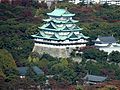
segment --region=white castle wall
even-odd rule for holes
[[[99,48],[99,50],[104,50],[102,51],[108,52],[109,55],[112,51],[119,51],[120,53],[120,47],[102,47],[104,48]]]

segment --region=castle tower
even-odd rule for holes
[[[47,53],[53,56],[54,57],[61,57],[65,58],[69,57],[71,52],[73,48],[79,47],[83,47],[86,46],[87,40],[89,37],[83,35],[82,32],[82,28],[79,27],[75,24],[79,21],[75,20],[72,19],[72,18],[75,14],[70,13],[67,9],[62,9],[56,8],[55,10],[50,13],[47,13],[47,14],[49,17],[49,19],[45,19],[43,20],[47,23],[40,27],[38,27],[38,33],[34,35],[30,35],[34,38],[35,43],[34,45],[33,52],[37,52],[41,54],[46,53]]]

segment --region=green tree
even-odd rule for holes
[[[101,51],[97,49],[93,48],[89,48],[91,49],[85,49],[87,50],[83,51],[83,57],[85,57],[87,59],[93,59],[101,62],[102,61],[106,61],[107,59],[107,55],[108,57],[107,52]]]
[[[6,78],[6,81],[10,81],[16,78],[18,74],[18,71],[17,70],[12,68],[7,68],[9,69],[6,69],[4,73],[6,76],[5,80]]]
[[[48,67],[48,63],[49,61],[45,59],[41,59],[38,63],[38,66],[43,69],[47,69]]]
[[[68,62],[66,58],[62,58],[60,61],[60,63],[64,65],[64,66],[68,66]]]
[[[103,5],[104,8],[108,8],[109,6],[107,2],[106,1]]]
[[[80,3],[80,6],[85,6],[85,0],[81,0],[83,1]]]
[[[0,67],[0,76],[5,77],[5,75]]]
[[[28,68],[27,71],[26,76],[27,76],[32,79],[34,79],[36,75],[34,71],[33,70],[32,66],[28,66],[30,67],[26,67]]]
[[[75,90],[83,90],[83,87],[81,85],[77,85]]]
[[[40,61],[38,57],[31,58],[33,57],[29,56],[28,59],[30,64],[36,64]]]
[[[16,69],[17,69],[16,66],[16,64],[12,56],[8,51],[4,49],[0,49],[0,67],[1,75],[6,77],[4,78],[8,81],[9,81],[16,77],[18,73]]]
[[[51,68],[51,72],[54,74],[61,74],[59,73],[63,72],[64,69],[68,67],[65,66],[61,63],[56,63],[58,64],[54,64]]]
[[[59,74],[64,71],[64,68],[65,70],[68,66],[68,60],[65,58],[63,58],[58,61],[60,62],[55,62],[55,64],[51,66],[51,67],[50,71],[52,72],[52,74],[56,73],[54,74]]]
[[[119,63],[120,61],[120,52],[116,51],[112,51],[109,55],[108,57],[110,62],[111,61],[117,63]]]
[[[88,61],[85,65],[85,71],[86,69],[89,73],[90,74],[96,75],[100,75],[101,71],[100,73],[101,69],[101,65],[102,66],[98,61],[97,63],[90,61]]]
[[[77,80],[78,80],[76,72],[72,69],[70,68],[65,68],[61,74],[60,73],[61,78],[62,78],[68,82],[70,84],[74,83],[75,85],[76,81]]]
[[[0,49],[0,68],[4,70],[10,68],[16,69],[16,65],[14,60],[12,56],[8,51],[4,49]]]
[[[70,52],[71,57],[75,57],[76,55],[76,51],[74,50],[72,50],[71,54]]]

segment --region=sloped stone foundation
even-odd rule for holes
[[[66,58],[70,57],[70,52],[71,54],[72,49],[68,48],[59,48],[53,47],[55,48],[51,47],[47,47],[38,45],[40,46],[36,45],[34,45],[33,52],[38,52],[40,54],[44,54],[45,53],[51,55],[51,56],[61,58],[59,57]]]

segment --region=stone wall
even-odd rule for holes
[[[59,57],[65,58],[69,57],[72,50],[71,48],[54,48],[41,46],[34,45],[33,52],[38,52],[40,54],[46,53],[54,57],[58,57],[61,58]]]

